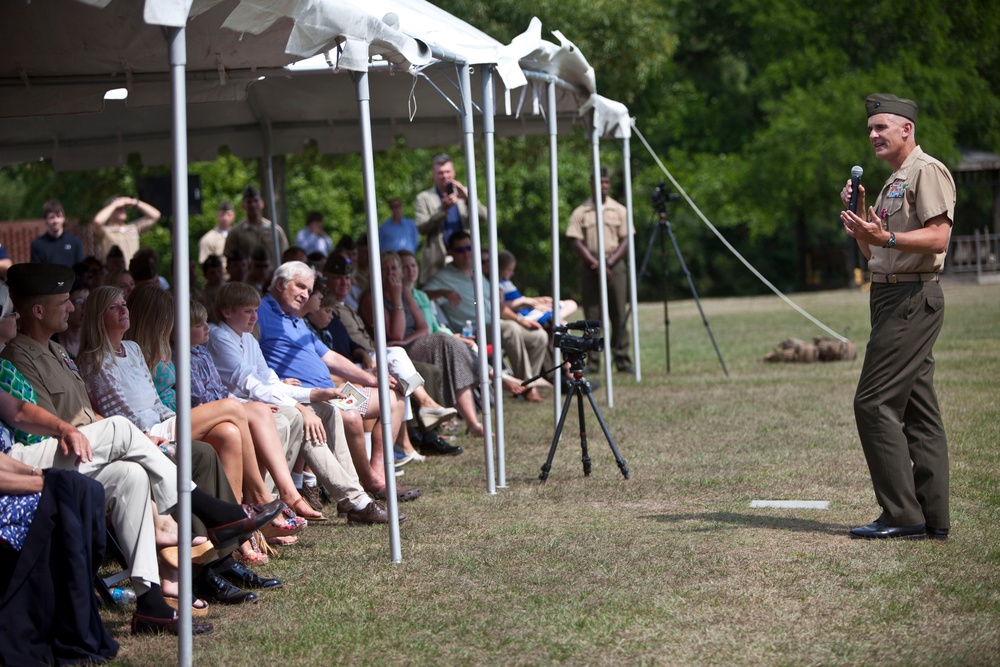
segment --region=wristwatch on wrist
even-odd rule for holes
[[[894,232],[890,232],[890,236],[889,238],[883,247],[884,248],[890,249],[896,246],[896,238]]]

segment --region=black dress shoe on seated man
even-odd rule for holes
[[[854,539],[924,539],[925,535],[925,524],[920,524],[898,527],[888,525],[877,519],[866,526],[857,527],[850,530],[850,537]]]
[[[258,597],[255,593],[238,588],[225,579],[209,567],[205,567],[194,582],[194,591],[199,597],[208,601],[224,604],[240,604],[246,602],[257,603]]]
[[[926,530],[926,538],[943,541],[948,539],[949,529],[945,528],[935,528],[927,525]]]
[[[243,565],[234,561],[228,568],[217,570],[219,574],[231,583],[238,587],[252,589],[274,589],[283,587],[282,582],[276,578],[264,578]]]
[[[419,446],[420,452],[426,456],[453,456],[461,454],[464,450],[459,446],[453,446],[439,436],[431,440],[425,439]]]

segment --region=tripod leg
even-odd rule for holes
[[[541,469],[541,473],[538,479],[543,483],[546,481],[549,474],[556,450],[569,409],[574,395],[579,392],[579,388],[574,388],[574,390],[567,393],[561,413],[547,458]]]
[[[579,418],[581,449],[581,459],[584,475],[589,476],[592,470],[591,461],[589,456],[585,422],[585,418],[582,392],[578,387],[576,392],[577,398]]]
[[[629,479],[630,474],[626,462],[622,457],[607,426],[599,409],[588,387],[586,391],[587,397],[613,453],[615,459],[624,479]]]

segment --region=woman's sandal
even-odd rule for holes
[[[205,542],[191,547],[191,559],[194,564],[203,564],[218,560],[219,555],[214,546],[209,540]],[[179,569],[179,547],[175,546],[168,546],[158,550],[159,557],[162,561],[175,569]]]
[[[298,537],[294,536],[289,536],[279,536],[267,537],[266,541],[268,545],[279,546],[288,546],[296,544],[298,541]]]
[[[329,520],[323,514],[314,510],[307,500],[299,495],[296,499],[287,504],[297,515],[310,521],[319,522],[323,522]]]
[[[198,618],[207,616],[209,611],[209,604],[203,600],[198,598],[193,599],[191,611],[192,617]],[[177,597],[162,595],[167,605],[176,610],[179,610],[179,600]]]
[[[292,518],[286,518],[282,524],[276,524],[272,522],[262,527],[260,531],[265,538],[288,536],[294,535],[298,533],[307,526],[307,521],[301,517],[295,516]]]

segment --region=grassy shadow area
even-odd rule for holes
[[[506,402],[507,487],[487,495],[481,443],[462,437],[465,455],[406,465],[402,483],[423,487],[424,497],[401,508],[411,519],[401,527],[403,563],[390,564],[387,529],[349,528],[340,520],[311,528],[260,573],[283,578],[285,589],[264,594],[256,607],[212,608],[216,634],[194,639],[195,663],[219,665],[536,665],[557,663],[575,665],[994,665],[1000,662],[1000,548],[994,530],[1000,523],[1000,436],[997,379],[1000,374],[1000,286],[945,285],[947,320],[937,347],[937,387],[951,447],[953,538],[947,542],[852,542],[845,531],[878,515],[850,407],[861,361],[803,365],[762,363],[758,360],[785,337],[811,338],[821,332],[777,298],[709,299],[702,302],[731,374],[725,379],[693,301],[670,302],[671,374],[665,372],[663,309],[658,303],[640,306],[643,382],[616,375],[615,408],[607,408],[604,388],[595,395],[633,477],[623,480],[594,418],[587,409],[592,475],[583,476],[573,407],[547,484],[536,481],[554,431],[552,403]],[[869,334],[867,296],[852,290],[796,296],[805,310],[858,343],[860,357]],[[127,638],[128,609],[112,609],[104,615],[123,645],[117,665],[176,665],[174,638]],[[753,499],[830,500],[829,510],[750,509]]]

